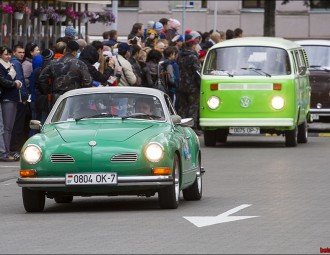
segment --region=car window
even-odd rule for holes
[[[153,115],[155,120],[164,120],[164,113],[161,102],[156,96],[142,94],[126,93],[97,93],[93,94],[86,94],[71,96],[62,100],[58,106],[50,122],[69,121],[91,117],[94,118],[114,118],[130,116],[135,114],[134,118],[146,119],[141,115],[136,115],[136,113],[142,113],[146,115]]]
[[[236,47],[229,47],[217,48],[210,51],[204,65],[203,74],[212,75],[233,76],[242,76],[247,75],[251,76],[270,75],[286,75],[291,73],[291,67],[288,53],[284,50],[279,48],[260,46],[238,46]]]

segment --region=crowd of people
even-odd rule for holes
[[[175,19],[162,18],[158,21],[148,21],[146,25],[139,23],[134,24],[125,42],[118,41],[118,30],[104,31],[103,36],[103,41],[95,41],[88,43],[83,39],[77,39],[77,30],[72,26],[66,26],[65,31],[65,36],[58,38],[55,45],[50,49],[40,49],[38,45],[32,42],[28,42],[25,46],[18,44],[11,49],[5,46],[0,48],[0,161],[18,161],[20,156],[19,152],[27,138],[34,135],[34,131],[29,129],[28,123],[32,119],[40,120],[43,124],[57,98],[62,94],[73,89],[96,86],[142,86],[160,89],[169,94],[179,115],[184,118],[193,117],[195,121],[194,130],[198,135],[202,134],[198,125],[199,98],[200,90],[200,72],[207,50],[216,43],[236,37],[241,37],[243,32],[240,28],[234,30],[201,32],[188,29],[181,34],[179,32],[181,25],[179,21]]]

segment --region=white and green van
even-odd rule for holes
[[[228,134],[243,134],[247,135],[266,134],[285,135],[285,146],[294,147],[299,143],[306,143],[308,139],[307,123],[310,119],[310,87],[307,55],[301,46],[291,41],[282,38],[266,37],[245,37],[228,40],[214,45],[208,52],[203,65],[202,74],[200,105],[200,125],[204,132],[204,141],[206,146],[215,146],[217,142],[226,142]]]

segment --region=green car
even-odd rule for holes
[[[174,209],[178,207],[181,189],[185,200],[200,200],[202,196],[202,175],[204,171],[201,165],[201,154],[199,140],[192,128],[193,118],[182,119],[177,115],[168,95],[156,89],[137,87],[102,87],[98,88],[79,89],[70,91],[62,95],[56,102],[42,127],[39,121],[33,120],[29,123],[31,128],[40,129],[40,132],[27,140],[21,151],[20,176],[17,181],[18,186],[22,187],[22,194],[24,207],[27,212],[39,212],[44,210],[46,197],[52,199],[57,203],[71,203],[74,196],[106,196],[133,195],[150,197],[157,193],[160,207],[167,209]]]

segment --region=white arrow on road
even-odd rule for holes
[[[249,218],[260,217],[258,216],[229,216],[247,207],[252,206],[248,204],[243,204],[239,206],[225,212],[216,216],[189,216],[183,217],[198,227],[203,227],[217,224],[222,223],[234,221],[247,219]]]

